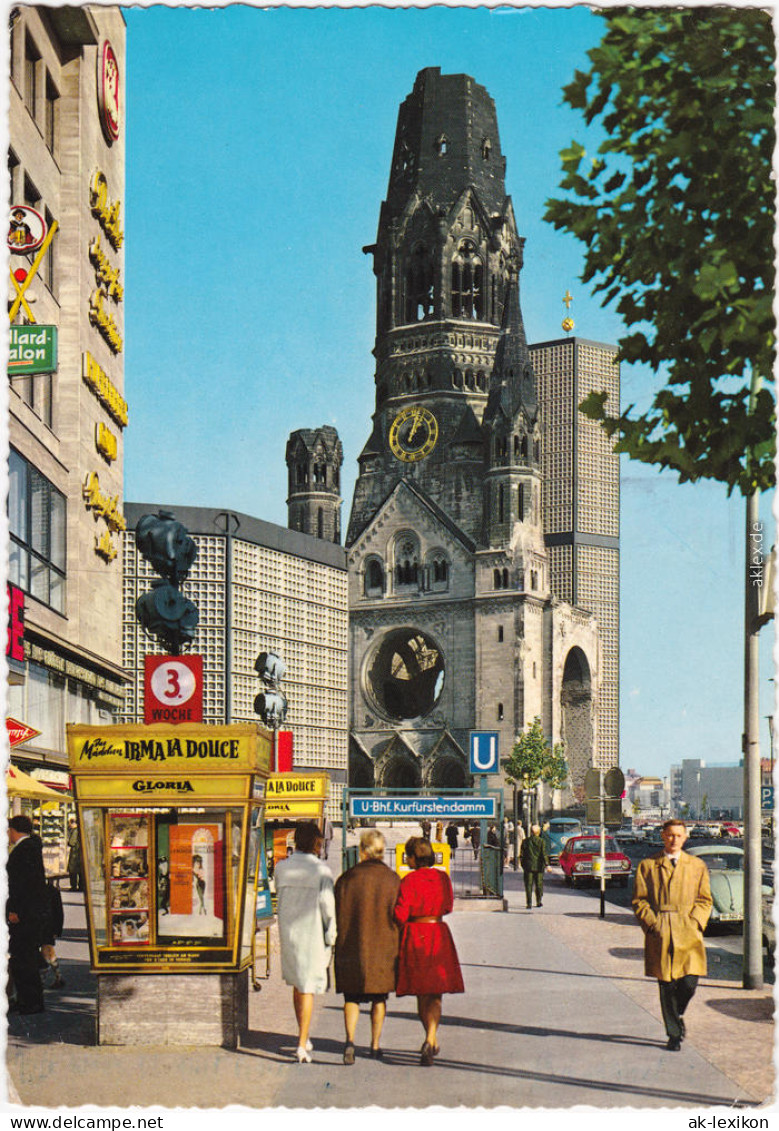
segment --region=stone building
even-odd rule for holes
[[[125,681],[121,656],[123,435],[127,420],[123,371],[125,123],[125,23],[119,7],[91,5],[80,7],[15,7],[10,10],[9,173],[13,231],[9,234],[10,262],[15,281],[9,287],[11,326],[9,361],[9,569],[10,607],[8,715],[39,732],[14,750],[14,762],[52,785],[68,784],[65,724],[111,722],[122,707]]]
[[[372,432],[362,451],[346,540],[349,575],[351,692],[350,785],[442,788],[468,786],[469,733],[474,730],[498,731],[502,756],[537,715],[549,740],[565,742],[574,787],[581,785],[586,768],[604,758],[598,743],[605,654],[591,593],[581,557],[566,566],[556,548],[580,545],[579,526],[546,527],[551,512],[545,499],[564,493],[570,513],[575,479],[583,491],[579,463],[576,477],[553,454],[554,433],[544,415],[559,395],[569,398],[568,418],[574,413],[576,389],[569,358],[558,376],[555,343],[533,349],[527,343],[519,298],[524,245],[505,186],[505,168],[493,100],[472,78],[429,68],[419,73],[412,92],[400,107],[387,198],[382,205],[376,242],[369,247],[377,282],[376,401]],[[611,487],[595,505],[610,509],[609,536],[618,531],[618,495]],[[539,357],[544,383],[536,375],[534,355]],[[616,750],[609,747],[607,765],[617,761]]]

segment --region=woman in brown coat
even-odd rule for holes
[[[343,1057],[345,1064],[353,1064],[355,1059],[354,1037],[361,1003],[371,1003],[371,1058],[381,1057],[380,1038],[385,1017],[387,996],[395,989],[400,931],[393,914],[401,879],[383,861],[385,842],[381,832],[370,828],[360,838],[360,862],[337,879],[335,890],[337,935],[335,950],[335,973],[336,991],[344,994],[344,1016],[346,1039]]]

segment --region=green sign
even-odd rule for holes
[[[10,325],[8,368],[9,375],[45,373],[55,371],[57,367],[57,326],[34,325]]]

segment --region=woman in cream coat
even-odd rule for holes
[[[335,904],[333,879],[328,867],[319,858],[322,842],[321,830],[312,822],[301,822],[295,827],[295,852],[277,865],[275,871],[277,909],[280,937],[282,976],[285,982],[293,987],[293,1002],[298,1028],[298,1046],[294,1054],[298,1061],[310,1063],[312,1046],[309,1037],[315,994],[325,992],[328,987],[328,969],[336,934]]]

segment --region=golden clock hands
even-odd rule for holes
[[[415,434],[421,422],[422,416],[421,410],[416,410],[413,414],[413,425],[408,437],[409,441],[413,440]]]

